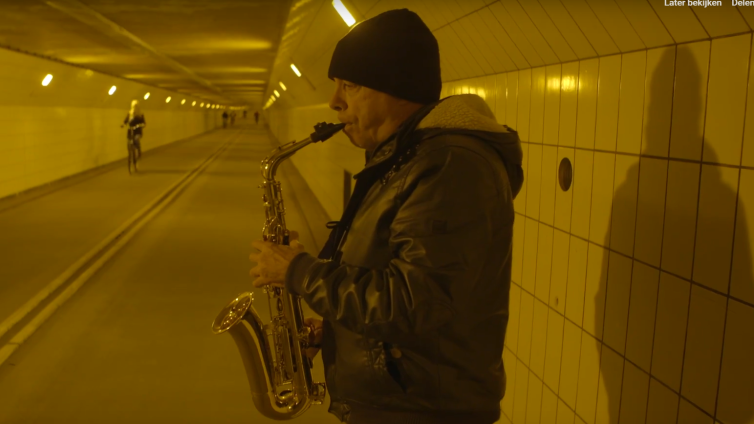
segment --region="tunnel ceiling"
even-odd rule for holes
[[[290,0],[58,0],[51,1],[21,0],[0,0],[0,46],[35,54],[158,87],[193,95],[215,103],[259,105],[274,63],[291,4]]]

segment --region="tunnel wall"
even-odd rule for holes
[[[220,125],[217,111],[200,108],[201,100],[180,94],[7,49],[0,49],[0,158],[0,198],[8,196],[125,158],[127,154],[125,129],[120,128],[130,107],[131,99],[140,100],[147,124],[142,141],[142,152],[203,133]],[[45,88],[41,83],[47,74],[53,74],[52,82]],[[117,88],[112,97],[107,93],[114,84]],[[151,95],[147,101],[142,98],[148,91]],[[171,103],[165,103],[167,96],[172,96]],[[186,105],[179,104],[185,97]],[[191,108],[191,103],[196,100],[197,104]]]
[[[347,2],[358,21],[391,8],[406,7],[419,13],[439,40],[442,58],[443,96],[472,92],[485,98],[498,120],[518,130],[524,149],[525,186],[516,199],[510,314],[503,357],[508,379],[501,423],[754,423],[751,389],[754,378],[754,283],[750,245],[754,204],[754,90],[751,81],[753,7],[665,7],[661,1],[638,2],[593,0],[541,1],[398,2],[366,0]],[[318,12],[301,12],[300,20],[312,19],[311,29],[286,54],[273,75],[289,88],[266,112],[273,133],[282,141],[304,138],[316,122],[337,120],[326,103],[334,87],[325,75],[334,46],[348,30],[326,1]],[[331,141],[303,150],[292,159],[334,220],[342,213],[343,172],[356,172],[363,167],[363,154],[340,133]],[[559,185],[559,165],[565,157],[573,164],[573,182],[566,192]],[[299,83],[287,67],[292,60],[309,80]]]

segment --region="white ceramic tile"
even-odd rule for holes
[[[648,50],[647,55],[647,62],[642,139],[642,153],[657,156],[667,157],[669,152],[672,105],[673,97],[673,86],[675,67],[675,46]]]
[[[525,291],[521,291],[520,321],[519,326],[519,335],[517,356],[524,364],[528,366],[530,357],[533,321],[533,317],[534,297]]]
[[[517,130],[522,141],[530,141],[530,111],[532,84],[532,70],[530,69],[518,71],[518,91]]]
[[[629,317],[627,333],[626,352],[625,356],[646,372],[650,371],[656,312],[658,290],[659,286],[659,271],[638,261],[634,261],[630,300]]]
[[[578,325],[582,326],[584,305],[584,292],[586,277],[586,273],[588,246],[588,242],[576,237],[571,236],[570,245],[568,275],[566,298],[566,311],[565,316]]]
[[[469,30],[472,36],[478,43],[481,53],[483,54],[495,73],[507,72],[517,69],[515,65],[501,44],[496,40],[495,36],[484,21],[480,12],[467,16],[470,23]]]
[[[515,354],[518,352],[518,340],[520,320],[521,300],[521,288],[515,284],[511,284],[510,290],[509,311],[509,317],[506,331],[505,346]]]
[[[597,55],[586,37],[560,0],[540,0],[539,2],[549,17],[553,22],[565,39],[576,55],[580,59],[593,57]]]
[[[499,124],[507,124],[506,108],[507,102],[506,94],[507,90],[507,74],[502,73],[494,76],[496,89],[494,94],[495,102],[495,115],[496,119]]]
[[[532,68],[544,65],[545,63],[540,55],[527,37],[525,32],[521,28],[501,2],[492,3],[488,8],[499,22],[504,23],[503,28],[507,34]]]
[[[513,408],[512,422],[517,423],[525,421],[529,374],[528,370],[524,364],[518,360],[516,374],[517,374],[515,390],[515,396]]]
[[[752,167],[754,164],[754,107],[750,106],[754,104],[754,85],[749,84],[747,90],[745,117],[743,145],[742,152],[742,158],[741,165]],[[750,55],[751,57],[749,65],[749,81],[754,80],[754,55]],[[752,20],[754,20],[754,8],[741,7],[739,9],[742,13],[747,12]]]
[[[634,251],[634,244],[639,176],[639,156],[617,154],[615,162],[615,178],[613,200],[610,225],[610,248],[628,256],[632,256]]]
[[[618,424],[621,394],[623,383],[624,359],[612,350],[603,346],[600,367],[600,378],[597,398],[596,423],[605,424]]]
[[[708,38],[708,34],[702,26],[690,7],[665,7],[664,3],[656,2],[649,2],[652,7],[670,33],[676,43],[681,43]]]
[[[522,8],[520,3],[516,0],[501,0],[500,2],[504,7],[517,26],[525,35],[526,40],[529,42],[538,55],[542,60],[544,64],[551,64],[561,62],[542,34],[540,29],[538,29],[527,12]]]
[[[619,354],[624,354],[628,319],[629,302],[632,270],[632,263],[631,259],[616,253],[610,252],[605,309],[604,334],[603,339],[604,343],[616,350]]]
[[[621,75],[617,144],[616,151],[621,152],[639,154],[641,150],[642,124],[643,112],[644,108],[647,55],[646,50],[623,55]]]
[[[575,161],[573,164],[573,182],[571,190],[573,190],[573,206],[571,226],[571,233],[577,236],[587,239],[589,234],[590,215],[592,195],[592,176],[594,156],[593,151],[576,150]]]
[[[665,208],[668,167],[668,161],[646,157],[641,159],[640,164],[635,241],[634,254],[636,258],[656,267],[660,266]]]
[[[545,304],[549,304],[550,284],[550,279],[552,267],[552,258],[554,230],[552,227],[539,223],[539,237],[537,251],[537,260],[536,279],[535,296]]]
[[[533,219],[539,219],[541,194],[542,170],[542,158],[543,146],[540,144],[530,144],[528,151],[528,159],[527,163],[528,167],[527,174],[528,179],[527,188],[527,196],[526,215]]]
[[[514,283],[522,284],[523,263],[524,251],[525,230],[526,226],[526,217],[517,213],[514,220],[513,233],[513,240],[511,264],[511,278]]]
[[[677,394],[653,378],[650,381],[646,424],[656,424],[675,423],[677,419],[677,415],[679,398]]]
[[[594,156],[593,179],[589,234],[589,240],[594,243],[604,246],[610,246],[610,234],[612,203],[613,203],[614,179],[616,155],[613,153],[595,152]]]
[[[616,2],[631,25],[645,45],[649,48],[671,44],[674,42],[672,38],[660,19],[654,12],[648,2],[639,2],[631,0],[616,0]]]
[[[545,10],[539,2],[528,2],[524,1],[519,3],[539,31],[557,56],[559,62],[567,62],[577,60],[577,57],[566,40],[550,18]]]
[[[624,13],[614,1],[596,0],[588,0],[589,6],[595,14],[609,34],[610,37],[622,52],[633,51],[646,48],[646,47]]]
[[[517,69],[525,69],[532,66],[523,55],[518,47],[511,38],[504,27],[501,23],[489,8],[483,8],[478,13],[486,25],[492,33],[497,43],[503,48],[514,64]]]
[[[582,334],[581,356],[580,361],[577,396],[575,412],[589,424],[595,424],[596,404],[597,400],[600,368],[599,368],[601,353],[601,343],[586,332]]]
[[[536,424],[540,423],[540,418],[542,403],[542,397],[543,385],[541,381],[531,373],[529,374],[526,417],[525,423],[529,423]]]
[[[647,403],[649,387],[649,375],[632,364],[627,361],[625,363],[621,399],[620,418],[619,422],[622,424],[644,424],[646,417]]]
[[[700,194],[693,271],[693,280],[720,292],[727,293],[730,274],[733,242],[737,187],[739,178],[739,169],[709,165],[702,165]]]
[[[547,331],[548,317],[548,306],[535,298],[534,303],[531,348],[529,367],[531,371],[541,379],[544,377],[544,372],[546,352]]]
[[[583,329],[598,339],[602,340],[605,309],[605,300],[607,288],[608,268],[608,263],[609,255],[606,249],[590,242],[587,263],[587,269],[585,291],[584,312]]]
[[[754,378],[754,364],[751,360],[751,353],[754,348],[754,308],[733,300],[728,303],[727,320],[725,330],[725,336],[717,410],[717,418],[726,423],[746,422],[754,417],[754,405],[751,401],[752,385]]]
[[[570,236],[566,233],[559,230],[555,230],[553,240],[552,272],[550,282],[549,306],[557,311],[561,314],[565,314],[567,281],[570,245]]]
[[[540,421],[542,424],[551,423],[555,423],[557,419],[557,409],[558,399],[556,395],[546,386],[542,390],[541,410]]]
[[[703,155],[704,161],[734,165],[741,164],[741,151],[745,110],[747,81],[749,70],[751,43],[751,33],[744,35],[713,40],[711,49],[707,105]],[[736,14],[741,21],[740,15]]]
[[[557,145],[559,129],[561,81],[561,64],[546,66],[544,117],[543,140],[545,144]]]
[[[557,420],[556,424],[575,424],[575,415],[572,410],[568,408],[568,406],[564,403],[562,399],[559,399],[558,404],[557,416]]]
[[[558,135],[557,144],[563,146],[575,146],[576,138],[576,131],[580,81],[579,76],[580,62],[563,63],[560,87],[561,88],[560,99],[559,133]],[[545,142],[549,144],[549,139],[545,136]]]
[[[741,173],[739,188],[733,257],[730,288],[730,295],[754,305],[754,276],[752,272],[751,247],[750,249],[751,240],[754,240],[754,171],[743,169]]]
[[[714,414],[719,374],[719,365],[721,360],[726,310],[726,298],[696,285],[692,285],[685,354],[684,359],[681,395],[689,400],[709,414]]]
[[[682,367],[685,344],[690,293],[691,288],[690,283],[666,273],[660,273],[660,286],[658,296],[654,343],[653,348],[651,374],[660,381],[672,388],[676,392],[680,391]]]
[[[559,181],[556,186],[555,201],[555,209],[554,226],[566,232],[570,232],[571,225],[571,215],[573,196],[573,180],[571,180],[571,184],[565,192]],[[559,147],[557,160],[558,174],[559,177],[561,170],[561,164],[565,170],[566,168],[565,162],[569,162],[571,166],[571,176],[573,176],[573,171],[575,164],[575,150],[570,148],[565,148]]]
[[[526,221],[526,227],[524,239],[524,252],[523,269],[521,282],[522,288],[532,294],[535,292],[537,263],[537,249],[538,239],[539,223],[533,219],[527,218]]]
[[[694,7],[695,14],[707,32],[712,37],[717,37],[749,31],[751,30],[740,13],[734,7]]]
[[[564,327],[564,318],[559,314],[551,311],[548,315],[547,340],[545,354],[545,368],[543,380],[547,386],[556,391],[559,389],[560,373],[561,368],[562,350]]]
[[[587,38],[600,57],[603,56],[618,53],[619,49],[615,44],[599,19],[594,13],[589,4],[584,0],[571,0],[563,4],[571,16],[576,22],[583,33]]]
[[[679,45],[677,48],[676,67],[670,148],[670,157],[697,160],[702,157],[702,150],[705,108],[707,100],[707,87],[710,52],[710,41]]]
[[[679,423],[690,424],[712,424],[713,420],[701,410],[687,401],[685,398],[681,398],[679,407],[678,420]]]
[[[470,16],[466,16],[458,21],[456,25],[452,25],[453,28],[474,57],[485,75],[493,74],[496,72],[489,59],[492,55],[488,48],[488,44],[482,40],[480,35],[474,26]]]
[[[551,226],[554,225],[554,221],[556,194],[556,190],[560,189],[558,182],[558,147],[545,145],[542,152],[541,179],[541,195],[539,220],[542,222]]]
[[[697,207],[699,184],[700,164],[672,161],[669,164],[663,239],[662,258],[662,269],[689,279],[691,278]]]
[[[615,55],[600,58],[599,69],[599,85],[597,97],[597,107],[595,141],[595,149],[611,151],[615,151],[616,146],[620,98],[622,55]]]
[[[579,364],[581,345],[582,330],[566,319],[564,326],[563,346],[561,363],[561,367],[558,396],[570,407],[574,409],[576,400],[579,371]]]
[[[517,122],[518,100],[518,92],[519,83],[518,72],[507,72],[506,99],[506,125],[516,130],[518,129]]]

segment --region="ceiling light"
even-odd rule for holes
[[[278,91],[277,90],[273,90],[273,92],[276,97],[280,97],[280,95]]]
[[[193,101],[192,103],[192,107],[196,105],[196,101]]]
[[[294,64],[291,64],[291,68],[295,74],[299,77],[301,77],[301,73],[300,72]]]
[[[184,98],[181,102],[181,105],[185,104],[186,100]]]
[[[169,103],[171,101],[171,97],[167,97],[166,102],[167,103]]]
[[[109,95],[112,95],[116,90],[117,89],[116,86],[112,86],[109,91]]]
[[[349,27],[354,26],[355,20],[348,10],[343,4],[341,0],[333,0],[332,5],[340,15],[345,22]]]
[[[48,86],[51,81],[53,77],[51,74],[47,74],[42,83],[43,86]]]
[[[203,103],[201,103],[200,107],[204,107],[205,104]]]
[[[279,82],[279,84],[284,91],[288,90],[287,89],[286,86],[281,82],[283,81]]]

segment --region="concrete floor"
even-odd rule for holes
[[[226,130],[219,130],[145,154],[139,175],[129,176],[123,162],[101,171],[96,176],[50,186],[47,193],[23,202],[16,199],[0,201],[0,322],[101,240],[228,140],[234,143],[131,240],[0,367],[0,423],[141,423],[272,423],[254,409],[240,356],[230,335],[213,335],[209,326],[221,308],[241,291],[254,291],[261,317],[268,317],[265,293],[251,287],[249,254],[251,241],[259,239],[264,218],[261,199],[259,163],[274,147],[266,131],[239,125]],[[289,228],[300,230],[302,242],[314,254],[326,235],[324,211],[290,165],[285,165],[277,174],[284,188]],[[309,410],[297,423],[338,423],[326,410],[330,400]],[[323,382],[322,363],[315,360],[315,380]],[[299,211],[307,210],[307,222]]]

